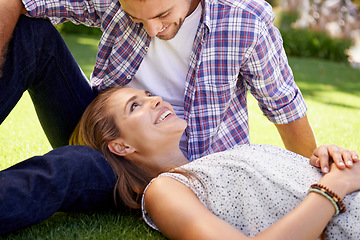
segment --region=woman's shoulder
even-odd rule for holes
[[[166,194],[169,187],[171,187],[176,186],[179,181],[178,181],[171,177],[162,175],[160,176],[155,178],[151,181],[146,190],[146,192],[148,195],[154,193]],[[145,191],[144,192],[145,194]]]
[[[159,230],[155,224],[153,218],[164,218],[158,216],[163,216],[170,212],[175,212],[182,207],[183,199],[189,198],[189,196],[192,198],[196,197],[195,193],[187,186],[181,182],[171,177],[165,176],[154,178],[151,182],[146,188],[143,194],[142,201],[142,212],[143,218],[148,225],[157,230]]]
[[[189,183],[187,177],[182,175],[183,174],[168,174],[164,173],[155,178],[150,182],[146,188],[143,193],[143,196],[144,204],[148,203],[148,202],[153,200],[153,199],[161,197],[161,198],[166,197],[173,194],[174,189],[181,190],[189,189]]]

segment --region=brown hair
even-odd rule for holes
[[[115,122],[114,117],[107,109],[107,104],[109,99],[112,94],[122,87],[117,86],[108,89],[99,94],[86,109],[81,119],[75,129],[69,141],[70,145],[85,145],[101,152],[109,163],[117,176],[117,181],[114,190],[114,200],[118,207],[125,206],[135,209],[139,209],[140,205],[141,195],[144,189],[151,179],[148,175],[133,163],[126,159],[111,152],[108,147],[108,143],[120,136],[120,132]]]
[[[100,93],[89,105],[84,112],[71,137],[69,143],[71,145],[83,145],[88,146],[102,153],[114,171],[117,176],[117,181],[114,188],[114,199],[117,206],[120,207],[126,206],[132,209],[140,209],[141,196],[145,188],[152,178],[132,162],[123,157],[117,155],[111,152],[108,147],[108,143],[120,136],[120,130],[116,124],[113,116],[107,109],[108,101],[113,93],[122,88],[119,86],[114,86]],[[187,177],[191,183],[195,179],[199,181],[203,186],[203,183],[199,180],[195,174],[183,168],[174,166],[163,169],[160,173],[169,171],[173,173],[181,174]]]

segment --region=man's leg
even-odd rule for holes
[[[93,99],[95,95],[87,79],[79,67],[57,30],[53,27],[49,21],[42,19],[31,19],[22,15],[14,31],[13,37],[9,45],[7,57],[3,69],[3,76],[0,80],[0,123],[3,121],[13,108],[26,90],[28,89],[33,102],[38,116],[42,126],[51,144],[54,148],[67,145],[69,137],[86,107]]]
[[[110,166],[100,152],[95,151],[88,147],[84,146],[66,146],[54,150],[43,156],[39,156],[28,159],[0,172],[0,235],[38,223],[48,218],[58,211],[70,212],[71,211],[85,211],[90,209],[103,208],[109,208],[114,206],[113,195],[113,189],[116,179],[115,175]]]
[[[95,96],[94,92],[57,31],[47,20],[39,19],[32,19],[22,16],[17,25],[10,43],[6,60],[3,69],[3,76],[0,80],[0,123],[5,119],[21,97],[24,91],[28,90],[34,103],[38,116],[51,144],[55,147],[67,145],[68,139],[83,111]],[[67,146],[55,150],[41,157],[35,157],[20,163],[13,167],[0,172],[0,234],[2,234],[37,223],[49,217],[57,211],[80,211],[102,207],[114,206],[112,195],[115,180],[115,176],[110,166],[100,153],[83,146]]]

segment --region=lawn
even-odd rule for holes
[[[318,143],[323,144],[334,143],[352,149],[360,150],[360,139],[358,135],[360,131],[360,71],[343,64],[312,59],[288,58],[293,69],[296,81],[304,96],[308,106],[308,117],[316,134]],[[109,212],[94,212],[78,214],[57,213],[48,220],[33,227],[25,229],[9,235],[3,239],[163,239],[158,232],[152,230],[139,220],[139,216],[123,215],[116,212]],[[26,92],[23,97],[11,114],[0,127],[0,170],[31,156],[45,153],[51,149],[39,124],[30,99]],[[249,101],[250,123],[250,130],[252,142],[283,146],[274,126],[261,113],[254,99],[250,96]],[[67,35],[65,39],[87,76],[90,75],[95,59],[98,39],[95,37]]]

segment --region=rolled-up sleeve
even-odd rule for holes
[[[43,18],[48,18],[54,25],[62,23],[69,20],[76,24],[83,24],[92,27],[101,27],[101,18],[102,14],[106,11],[106,7],[110,4],[110,1],[106,0],[89,1],[83,0],[62,0],[58,1],[52,0],[22,0],[25,7],[28,12],[27,15],[32,17]]]
[[[306,115],[307,107],[300,91],[294,80],[293,74],[288,62],[282,43],[282,38],[279,31],[272,25],[268,27],[263,21],[258,28],[262,30],[258,33],[256,40],[253,45],[251,53],[244,67],[243,76],[249,87],[250,91],[257,100],[260,108],[266,117],[271,121],[278,124],[286,124],[297,120]]]

